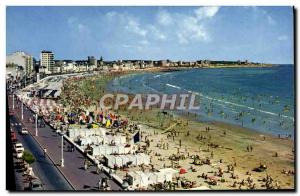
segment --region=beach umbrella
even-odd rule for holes
[[[183,168],[181,168],[179,172],[179,174],[183,174],[187,173],[187,170]]]

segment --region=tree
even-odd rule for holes
[[[25,161],[29,164],[33,164],[31,163],[35,162],[35,159],[33,155],[29,152],[25,150],[23,153],[23,156],[22,157],[24,160]]]

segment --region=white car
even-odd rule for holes
[[[14,146],[15,152],[18,152],[20,150],[24,151],[24,147],[23,147],[22,143],[16,143]]]
[[[23,150],[17,150],[16,154],[16,158],[18,158],[18,159],[22,158],[23,154]]]
[[[28,132],[27,128],[22,127],[21,131],[20,132],[21,134],[26,135],[28,134]]]

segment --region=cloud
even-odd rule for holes
[[[163,32],[153,25],[148,25],[147,30],[148,28],[149,33],[151,33],[151,37],[152,35],[154,39],[159,40],[166,40],[166,36]]]
[[[271,16],[267,14],[267,18],[268,24],[273,25],[277,24],[276,23],[276,22]]]
[[[284,41],[288,39],[288,36],[284,35],[282,35],[277,38],[279,41]]]
[[[180,20],[179,28],[177,31],[177,36],[181,44],[185,44],[189,42],[190,41],[204,41],[208,40],[208,37],[207,32],[206,32],[204,27],[198,22],[197,18],[193,17],[185,17],[181,22]]]
[[[221,7],[215,6],[211,6],[207,7],[201,7],[195,10],[195,13],[198,20],[201,20],[206,18],[210,18],[216,15],[220,8]]]
[[[167,42],[171,44],[178,44],[185,45],[194,42],[203,42],[211,39],[207,26],[209,20],[216,16],[220,8],[212,6],[213,7],[199,7],[191,8],[191,11],[187,13],[177,12],[170,12],[166,9],[158,9],[155,16],[154,20],[146,20],[130,13],[126,12],[118,12],[112,11],[105,14],[106,25],[110,25],[110,32],[119,32],[122,34],[116,34],[114,41],[124,47],[134,46],[138,45],[140,47],[153,47],[160,42]],[[125,33],[126,33],[126,38],[124,41],[124,36],[118,36]]]
[[[158,29],[156,30],[163,33],[154,33],[154,35],[162,35],[159,37],[163,40],[172,39],[180,44],[187,44],[194,41],[198,42],[211,40],[205,24],[208,20],[212,19],[219,11],[220,7],[214,6],[209,7],[201,7],[194,9],[191,13],[187,14],[177,13],[170,13],[166,10],[160,10],[157,14],[156,19],[158,25],[154,26],[154,29]]]
[[[90,30],[88,26],[85,25],[81,22],[79,22],[78,18],[72,16],[70,17],[69,17],[67,21],[68,25],[74,32],[74,33],[83,34],[90,34]]]
[[[172,24],[173,24],[173,19],[171,15],[171,13],[170,15],[167,11],[163,10],[161,12],[160,10],[158,14],[157,15],[157,19],[159,24],[164,26],[168,26]]]
[[[113,11],[109,12],[108,11],[105,15],[106,17],[111,18],[117,15],[117,12]]]
[[[129,13],[120,13],[113,11],[105,13],[105,16],[110,22],[111,25],[113,21],[115,23],[113,24],[120,27],[128,32],[130,32],[136,35],[138,35],[144,37],[146,36],[147,32],[147,30],[141,27],[138,18],[128,14]]]
[[[147,40],[141,40],[139,43],[143,45],[148,45],[149,43],[149,41]]]
[[[262,18],[264,17],[266,21],[269,25],[276,25],[277,23],[273,17],[264,9],[260,7],[253,6],[249,7],[253,9],[251,9],[254,13],[254,14]]]
[[[73,26],[77,20],[77,18],[72,16],[68,18],[67,21],[67,22],[69,26]]]
[[[147,31],[148,30],[146,30],[142,28],[141,28],[139,23],[135,18],[129,17],[128,18],[128,22],[126,26],[125,25],[125,29],[136,34],[144,37],[145,35],[146,37]]]

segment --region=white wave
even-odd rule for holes
[[[174,85],[172,85],[167,83],[166,85],[170,87],[177,88],[175,89],[180,89],[182,88]]]
[[[143,86],[146,88],[147,88],[157,93],[159,92],[155,89],[145,84],[146,82],[145,81],[145,77],[142,77],[141,81]]]
[[[162,75],[158,75],[154,76],[154,78],[157,78],[161,76]]]
[[[227,104],[227,105],[231,105],[243,108],[246,108],[250,110],[254,110],[258,111],[262,113],[268,114],[274,116],[278,116],[278,114],[268,111],[262,110],[247,106],[248,105],[243,105],[227,101],[221,100],[222,99],[217,99],[212,97],[206,96],[200,93],[185,89],[182,89],[190,93],[198,95],[203,98],[205,98],[209,100],[216,101]],[[165,84],[170,87],[177,88],[175,89],[180,89],[182,88],[171,84]],[[289,116],[283,115],[281,115],[282,117],[290,119],[294,121],[294,118]]]
[[[214,98],[207,96],[202,95],[204,94],[199,93],[196,95],[200,95],[198,96],[205,98],[209,100],[217,101],[223,103],[236,106],[249,109],[250,110],[255,110],[260,112],[263,113],[275,116],[278,116],[278,114],[263,110],[258,109],[244,105],[239,104],[227,101],[226,101],[219,99]],[[294,121],[294,118],[289,116],[283,115],[281,115],[282,117],[290,119]],[[190,93],[194,93],[196,94],[195,92],[189,90],[183,89],[186,91]]]

